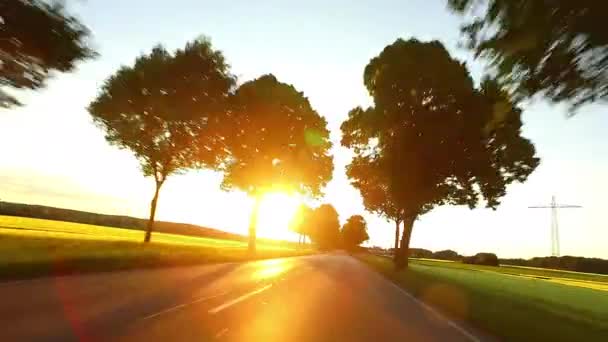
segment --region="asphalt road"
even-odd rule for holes
[[[458,326],[426,309],[409,295],[356,260],[344,254],[332,254],[244,263],[239,263],[68,276],[0,284],[0,341],[269,341],[474,341],[479,340]]]

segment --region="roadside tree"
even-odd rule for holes
[[[97,55],[89,45],[90,31],[79,20],[67,13],[61,2],[50,3],[40,0],[2,0],[0,4],[0,108],[8,108],[21,104],[18,99],[7,91],[11,89],[37,89],[43,87],[46,81],[53,72],[68,72],[74,70],[76,62],[92,58]]]
[[[232,122],[225,142],[230,155],[223,166],[224,176],[222,187],[226,189],[237,189],[247,192],[254,200],[254,207],[251,215],[249,229],[249,251],[255,254],[257,220],[260,202],[264,193],[273,191],[301,193],[313,198],[321,195],[321,190],[331,178],[333,169],[333,160],[329,150],[331,146],[326,120],[313,109],[305,95],[291,85],[280,82],[272,75],[265,75],[243,84],[236,90],[232,100],[231,115]]]
[[[355,152],[355,162],[372,161],[374,173],[401,214],[404,226],[395,262],[400,267],[406,267],[409,244],[414,223],[418,217],[438,206],[447,205],[466,205],[472,209],[481,204],[496,209],[501,197],[506,194],[506,186],[514,181],[523,182],[539,163],[533,144],[521,135],[521,110],[512,103],[508,95],[492,80],[485,80],[476,88],[465,65],[453,58],[439,41],[421,42],[414,39],[406,41],[400,39],[387,47],[365,67],[364,83],[374,101],[374,106],[367,109],[356,108],[349,113],[349,117],[342,127],[344,138],[342,144]],[[368,173],[350,174],[352,182],[367,182]]]
[[[539,94],[556,103],[563,102],[570,104],[572,110],[585,103],[608,100],[608,32],[605,28],[605,21],[608,4],[604,1],[537,1],[515,0],[448,0],[449,9],[466,17],[466,22],[462,29],[466,46],[478,56],[490,62],[492,76],[518,99],[524,99]]]
[[[207,168],[217,168],[227,155],[224,142],[228,96],[235,84],[235,78],[230,74],[228,65],[221,52],[214,50],[208,40],[202,39],[187,43],[184,48],[171,53],[159,45],[150,52],[137,58],[133,66],[124,66],[106,81],[97,97],[88,108],[96,124],[104,130],[106,139],[110,144],[132,151],[139,162],[144,176],[154,178],[155,190],[150,207],[150,214],[144,241],[150,242],[160,189],[170,175],[177,174],[194,167]]]
[[[363,216],[359,215],[353,215],[347,219],[341,230],[342,240],[344,247],[352,249],[358,246],[369,239],[369,236],[367,230],[367,224]]]
[[[340,226],[338,212],[331,204],[323,204],[313,210],[311,222],[311,240],[322,250],[331,250],[340,247]]]

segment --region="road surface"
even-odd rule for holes
[[[57,277],[0,284],[0,341],[269,341],[477,341],[477,338],[453,323],[430,312],[409,295],[355,259],[343,254],[321,255],[252,262],[118,272]]]

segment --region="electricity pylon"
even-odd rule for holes
[[[560,257],[559,229],[558,228],[558,209],[565,208],[582,208],[582,206],[574,205],[565,205],[557,204],[555,196],[553,196],[550,205],[546,206],[529,206],[529,208],[551,208],[551,250],[552,256]]]

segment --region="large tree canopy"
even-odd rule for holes
[[[67,72],[73,69],[77,61],[94,57],[96,53],[88,46],[89,30],[74,17],[68,14],[60,2],[49,3],[41,0],[2,0],[0,4],[0,107],[9,107],[20,104],[16,98],[8,93],[6,88],[18,88],[35,89],[43,86],[51,71]]]
[[[218,166],[226,154],[222,135],[226,117],[229,92],[233,89],[235,81],[221,52],[214,50],[208,40],[197,40],[187,44],[184,48],[171,53],[161,46],[155,47],[152,51],[137,58],[134,65],[122,67],[105,82],[98,97],[88,107],[94,120],[105,132],[107,141],[119,147],[132,151],[140,163],[144,175],[154,177],[156,189],[151,205],[150,218],[145,240],[149,242],[159,191],[168,176],[194,166],[212,168]]]
[[[587,102],[598,100],[608,101],[608,30],[604,29],[608,2],[593,0],[565,1],[493,0],[448,0],[449,7],[456,12],[465,15],[469,21],[462,28],[468,46],[479,56],[485,57],[491,62],[493,73],[503,85],[519,98],[526,98],[538,94],[546,95],[553,102],[567,102],[575,107]]]
[[[232,123],[226,144],[231,154],[224,166],[225,175],[222,185],[225,189],[237,189],[248,192],[259,204],[259,198],[265,191],[278,188],[282,191],[294,191],[314,197],[321,195],[321,190],[331,178],[333,167],[333,159],[329,152],[331,146],[326,120],[313,109],[305,96],[291,85],[279,82],[273,75],[265,75],[241,85],[233,96],[232,107]],[[255,233],[256,210],[254,209],[250,229],[250,249],[255,251]]]
[[[374,101],[374,106],[367,109],[356,108],[350,112],[348,120],[342,125],[343,137],[342,144],[354,150],[356,156],[349,168],[353,183],[366,184],[379,181],[395,206],[403,216],[404,226],[401,245],[406,253],[414,220],[420,215],[441,204],[466,205],[473,208],[481,203],[494,209],[506,192],[506,186],[513,181],[524,181],[538,164],[533,145],[521,135],[521,110],[512,104],[508,97],[494,81],[484,80],[477,89],[464,64],[452,59],[447,50],[437,41],[425,43],[414,39],[406,41],[400,39],[384,49],[380,55],[372,59],[365,69],[364,83]],[[361,187],[363,196],[372,196],[367,187]],[[356,168],[373,171],[355,173]]]

